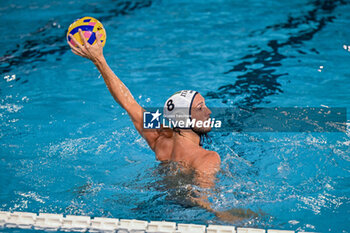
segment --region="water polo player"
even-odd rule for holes
[[[143,128],[143,112],[145,111],[136,101],[128,89],[109,67],[103,55],[103,46],[97,38],[97,44],[91,45],[86,41],[85,37],[81,34],[85,45],[81,45],[73,36],[72,39],[78,46],[77,48],[68,42],[74,54],[90,59],[95,64],[102,76],[110,92],[114,98],[127,112],[137,130],[147,142],[150,147],[155,153],[158,160],[163,162],[170,161],[174,161],[180,163],[183,167],[194,170],[197,174],[199,184],[203,187],[208,187],[213,185],[215,175],[220,168],[220,157],[216,152],[205,150],[200,144],[201,136],[210,131],[211,127],[195,127],[191,128],[183,127],[178,127],[174,129],[167,129],[163,128],[156,130],[148,130]],[[166,101],[163,114],[171,120],[185,120],[189,117],[193,119],[205,121],[210,117],[211,112],[205,104],[205,100],[198,92],[192,91],[180,91],[172,96]],[[99,39],[102,34],[98,34]]]
[[[118,77],[113,72],[108,65],[103,54],[103,47],[100,40],[101,34],[97,32],[97,42],[93,45],[88,43],[81,30],[78,30],[84,44],[80,44],[72,35],[71,37],[77,47],[68,41],[73,53],[91,60],[95,64],[102,76],[110,92],[119,105],[126,110],[137,130],[147,142],[150,147],[155,153],[157,159],[163,162],[176,162],[181,165],[183,172],[195,172],[196,181],[198,185],[204,188],[213,187],[216,173],[220,170],[220,158],[217,152],[205,150],[200,144],[201,135],[204,135],[211,130],[211,127],[194,127],[192,128],[180,127],[173,129],[162,127],[156,130],[148,130],[143,128],[143,113],[145,110],[137,103],[128,89]],[[189,90],[185,90],[176,93],[169,98],[165,103],[164,108],[164,115],[170,120],[193,120],[206,121],[210,116],[211,112],[205,104],[204,98],[197,92]],[[232,222],[247,217],[241,213],[246,210],[235,209],[228,211],[216,211],[212,208],[207,196],[200,193],[197,197],[190,197],[194,202],[213,213],[222,220],[228,221]]]

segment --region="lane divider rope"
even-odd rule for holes
[[[109,232],[126,233],[130,232],[137,233],[214,233],[295,233],[295,231],[283,230],[270,230],[251,228],[244,228],[232,226],[212,225],[207,226],[194,224],[182,224],[173,222],[161,221],[150,221],[150,222],[132,219],[122,219],[98,217],[92,218],[88,216],[65,215],[61,214],[41,213],[37,214],[28,212],[14,212],[0,211],[0,228],[9,228],[30,229],[50,231],[81,232]]]

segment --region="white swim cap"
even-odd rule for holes
[[[164,107],[163,112],[164,117],[171,121],[176,122],[182,121],[186,123],[188,119],[191,120],[191,109],[192,103],[195,97],[195,96],[198,92],[191,90],[184,90],[177,92],[170,97],[165,103]],[[181,128],[187,128],[185,127],[178,127]]]

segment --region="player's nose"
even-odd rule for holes
[[[207,115],[209,118],[212,112],[211,111],[207,106],[206,108],[207,112]]]

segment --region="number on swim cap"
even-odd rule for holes
[[[174,107],[173,101],[171,98],[169,101],[168,99],[167,106],[168,111],[172,111],[173,110],[175,106]]]

